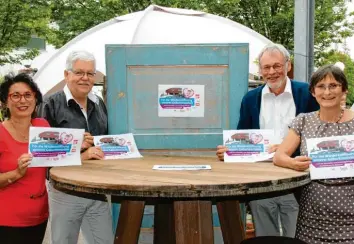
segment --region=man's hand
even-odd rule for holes
[[[229,150],[228,149],[226,146],[220,145],[216,147],[218,148],[217,149],[216,154],[217,156],[220,161],[224,161],[224,153]]]
[[[81,159],[83,160],[96,159],[100,160],[104,158],[104,154],[100,147],[91,147],[81,154]]]
[[[83,143],[82,144],[81,149],[87,149],[93,146],[94,144],[94,140],[93,136],[88,132],[85,132],[84,135]]]

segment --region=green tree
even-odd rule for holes
[[[237,9],[237,4],[240,0],[222,0],[219,4],[217,0],[98,0],[79,0],[75,1],[69,0],[57,0],[52,6],[52,21],[58,24],[58,28],[54,30],[55,34],[49,42],[53,43],[56,47],[60,47],[81,33],[92,27],[97,25],[112,18],[134,12],[143,10],[152,4],[155,4],[167,7],[183,8],[207,11],[209,9],[205,6],[208,6],[222,15],[229,15],[234,12],[234,9]]]
[[[15,50],[26,45],[33,34],[41,37],[46,37],[50,34],[49,23],[51,14],[49,2],[44,0],[31,0],[27,1],[19,0],[0,0],[0,65],[7,63],[17,63],[23,59],[32,58],[39,52],[36,50],[29,50],[23,54],[11,54]]]
[[[348,89],[348,93],[346,103],[350,105],[354,104],[354,62],[348,54],[339,51],[333,50],[326,53],[323,53],[323,58],[319,64],[319,65],[332,64],[336,63],[337,62],[342,62],[345,66],[344,72],[347,78],[349,85]]]
[[[52,6],[53,14],[51,19],[59,25],[58,31],[57,29],[54,43],[59,47],[84,31],[102,22],[117,16],[137,11],[141,11],[151,4],[155,4],[168,7],[174,7],[199,10],[225,17],[247,26],[268,38],[274,42],[281,43],[289,49],[293,51],[294,43],[294,0],[181,0],[79,0],[75,1],[67,0],[57,0]],[[345,39],[353,34],[354,28],[353,21],[346,18],[354,13],[348,13],[345,4],[346,0],[316,0],[315,19],[315,47],[316,63],[323,57],[323,51],[328,49],[332,43],[342,43]]]
[[[290,50],[294,49],[294,0],[262,0],[248,0],[246,1],[239,1],[237,12],[231,19],[235,21],[243,24],[258,32],[274,42],[281,43]],[[315,56],[316,64],[322,57],[323,51],[328,49],[334,43],[342,43],[348,37],[353,35],[354,31],[354,22],[347,17],[354,14],[348,12],[345,4],[347,0],[315,0]],[[224,14],[216,11],[215,14]]]
[[[54,34],[49,41],[57,47],[60,47],[81,33],[99,24],[112,18],[134,12],[143,10],[152,4],[163,5],[161,6],[195,9],[201,9],[202,5],[202,1],[194,0],[157,0],[155,1],[145,0],[78,0],[74,1],[70,0],[58,0],[53,2],[52,7],[52,21],[56,23],[58,27],[53,30]]]
[[[117,5],[110,1],[82,0],[78,0],[74,1],[70,0],[58,0],[53,2],[51,6],[52,11],[51,20],[57,24],[57,28],[53,28],[53,34],[48,41],[58,47],[60,47],[81,33],[92,27],[97,25],[118,15],[129,13],[121,5],[119,1]]]

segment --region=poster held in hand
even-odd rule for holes
[[[142,157],[137,147],[132,132],[127,134],[114,135],[94,136],[94,142],[95,146],[99,146],[104,153],[104,159],[119,159],[134,158],[138,158]]]
[[[30,127],[29,142],[28,151],[33,157],[29,166],[30,167],[53,167],[58,166],[81,165],[81,160],[80,151],[83,140],[84,134],[84,129],[55,128],[47,127]]]

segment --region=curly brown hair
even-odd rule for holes
[[[9,110],[6,107],[6,105],[9,93],[10,87],[15,84],[20,82],[26,84],[31,88],[32,92],[34,92],[36,100],[36,107],[33,113],[32,114],[32,118],[36,117],[36,112],[37,108],[43,101],[42,92],[41,94],[40,90],[37,85],[33,80],[32,77],[27,74],[23,73],[22,73],[15,75],[11,74],[7,75],[4,77],[4,81],[0,84],[0,107],[1,111],[2,119],[6,118],[10,118],[11,115]]]

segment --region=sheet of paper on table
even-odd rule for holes
[[[81,165],[81,160],[80,151],[83,140],[84,134],[84,129],[53,128],[49,127],[30,127],[28,151],[33,157],[31,163],[28,167],[49,167],[62,166]]]
[[[306,142],[308,151],[308,155],[312,160],[310,167],[310,176],[312,180],[325,179],[343,178],[348,177],[354,177],[354,135],[347,135],[345,136],[339,136],[329,137],[315,138],[307,139]]]
[[[94,142],[95,146],[100,146],[104,154],[104,159],[120,159],[137,158],[141,158],[142,156],[139,151],[137,147],[132,132],[127,134],[98,136],[94,136]]]
[[[223,130],[223,141],[224,145],[228,148],[228,151],[224,153],[224,162],[228,163],[241,162],[250,162],[271,161],[275,153],[268,153],[268,149],[269,149],[271,145],[279,143],[279,139],[276,138],[273,130]]]
[[[211,168],[211,166],[209,165],[154,165],[152,169],[155,170],[173,170],[177,171],[184,170],[210,170]]]

